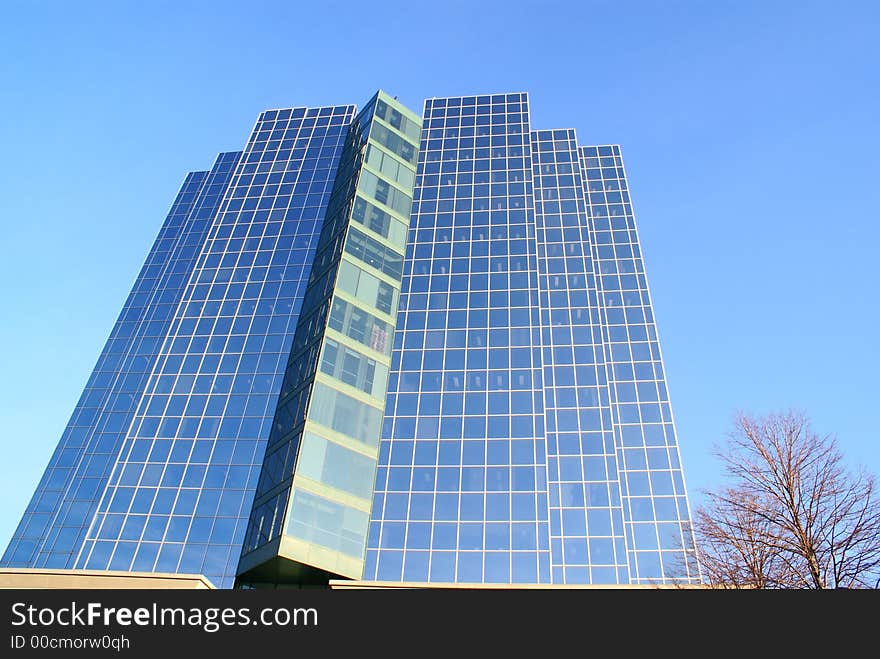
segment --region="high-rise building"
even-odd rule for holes
[[[2,560],[2,566],[201,573],[223,588],[323,583],[334,577],[394,582],[588,584],[698,583],[699,575],[675,430],[625,171],[618,146],[578,146],[575,130],[532,130],[525,93],[428,99],[421,118],[381,91],[358,114],[353,106],[272,110],[261,114],[242,153],[221,153],[211,171],[188,174],[43,477]]]

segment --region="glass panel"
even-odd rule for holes
[[[369,516],[365,513],[301,490],[295,489],[291,501],[287,533],[299,538],[360,559],[363,555]]]
[[[354,399],[319,382],[314,385],[308,416],[309,419],[343,434],[353,439],[371,446],[377,445],[383,415],[381,411]]]
[[[391,350],[390,336],[392,329],[390,325],[340,298],[335,298],[328,322],[329,327],[379,352],[390,354]]]
[[[307,431],[303,437],[296,469],[298,473],[364,499],[369,499],[372,495],[375,464],[374,460]]]

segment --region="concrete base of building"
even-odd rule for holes
[[[87,570],[14,568],[0,568],[0,589],[214,589],[215,587],[206,577],[196,574],[184,574]]]
[[[557,584],[457,583],[402,582],[365,581],[359,580],[329,580],[329,587],[335,590],[392,589],[438,589],[467,590],[573,590],[596,589],[603,590],[614,589],[637,590],[670,589],[704,589],[710,587],[702,584]]]

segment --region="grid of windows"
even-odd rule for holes
[[[195,172],[187,176],[138,277],[30,504],[2,560],[2,565],[67,568],[72,567],[118,454],[172,318],[218,205],[240,154],[224,153],[219,156],[210,172]]]
[[[646,583],[660,579],[675,578],[694,581],[699,579],[687,499],[654,318],[623,163],[618,145],[581,147],[579,161],[590,217],[591,241],[602,320],[605,355],[620,472],[619,477],[628,549],[628,560],[632,581]]]
[[[354,106],[273,110],[261,113],[243,153],[221,153],[211,171],[188,174],[32,500],[0,565],[202,573],[222,588],[232,586],[237,569],[261,568],[259,548],[282,535],[327,573],[390,581],[537,583],[643,583],[699,580],[687,499],[657,334],[620,148],[613,145],[579,147],[573,129],[531,131],[528,95],[521,93],[428,99],[422,120],[381,91],[356,118]]]
[[[552,572],[554,583],[628,583],[629,575],[620,501],[617,458],[612,425],[590,238],[574,130],[548,130],[532,132],[535,211],[537,228],[546,414]]]
[[[280,560],[296,561],[314,568],[354,577],[361,576],[366,531],[390,361],[393,314],[397,311],[405,236],[415,173],[411,165],[419,145],[406,132],[418,125],[403,107],[379,91],[351,126],[321,240],[318,256],[306,296],[313,303],[300,319],[276,416],[276,426],[268,447],[239,568],[243,584],[266,557],[256,550],[283,534],[287,540]]]
[[[206,574],[218,586],[231,587],[279,389],[343,143],[354,112],[352,105],[310,109],[301,108],[264,112],[259,119],[224,196],[181,299],[77,562],[78,567]]]
[[[643,583],[671,579],[698,580],[687,506],[656,335],[618,146],[578,148],[574,130],[530,131],[525,94],[430,99],[425,103],[424,124],[383,429],[364,578],[394,581],[580,583]]]
[[[399,581],[544,582],[550,581],[541,366],[535,237],[532,210],[528,103],[524,94],[427,100],[394,348],[364,578]]]
[[[336,392],[320,382],[314,383],[320,355],[321,372],[332,377],[336,374],[336,359],[322,352],[322,341],[331,307],[331,299],[360,168],[368,127],[366,119],[369,108],[360,113],[348,129],[339,169],[336,176],[327,217],[318,242],[318,250],[305,295],[306,303],[299,319],[284,381],[275,414],[275,418],[253,504],[243,550],[243,556],[281,535],[292,486],[293,470],[303,440],[303,425],[308,411],[318,422],[336,431],[355,433],[355,428],[366,423],[369,428],[367,410],[358,410],[357,400]],[[297,498],[307,508],[322,498],[314,494]],[[310,524],[298,527],[311,538]],[[310,399],[318,403],[309,410]],[[317,447],[308,447],[311,452],[318,453]],[[319,519],[336,519],[337,516],[323,517]]]

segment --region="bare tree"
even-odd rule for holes
[[[772,588],[790,583],[791,572],[775,551],[764,542],[771,528],[770,524],[755,513],[757,505],[749,499],[749,494],[733,488],[726,488],[717,493],[707,493],[708,503],[695,511],[695,531],[704,576],[712,585],[757,588]]]
[[[730,483],[717,491],[707,492],[707,503],[695,512],[695,527],[704,573],[713,585],[746,586],[764,588],[876,588],[880,582],[880,506],[875,478],[861,469],[854,472],[847,470],[834,438],[815,434],[804,414],[789,412],[756,419],[740,414],[724,448],[718,451]]]

